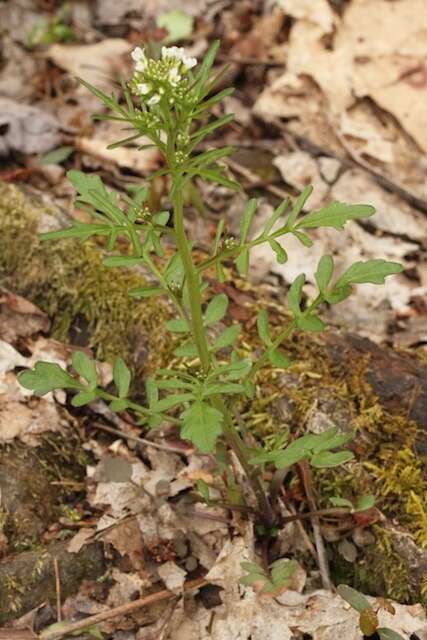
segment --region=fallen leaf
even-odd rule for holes
[[[58,131],[58,124],[54,116],[38,107],[20,104],[9,98],[1,97],[0,102],[0,156],[8,155],[12,151],[18,151],[25,154],[42,153],[50,150],[57,145],[60,139]]]
[[[158,572],[160,577],[165,584],[166,588],[177,593],[181,591],[184,584],[187,572],[179,567],[174,561],[169,561],[158,567]]]
[[[114,82],[119,75],[126,75],[126,69],[130,65],[121,59],[133,49],[132,44],[121,38],[106,38],[97,43],[85,45],[57,44],[51,45],[45,55],[52,60],[57,66],[67,71],[76,78],[80,78],[102,90],[109,91],[113,88]],[[80,85],[76,93],[87,94],[87,89]]]
[[[0,338],[10,343],[15,342],[18,337],[26,337],[39,332],[47,332],[50,326],[50,322],[48,316],[31,302],[9,291],[2,289],[0,292]]]
[[[286,14],[296,19],[306,19],[322,28],[324,34],[331,32],[336,22],[336,18],[327,0],[277,0],[278,4],[283,8]]]
[[[273,163],[279,170],[285,182],[291,185],[301,191],[309,185],[313,186],[314,190],[309,202],[310,209],[315,209],[319,207],[325,198],[329,190],[328,186],[323,180],[320,174],[319,166],[315,159],[307,153],[302,151],[295,151],[290,153],[279,155],[274,158]]]
[[[161,155],[159,151],[151,148],[140,150],[135,146],[128,145],[112,149],[107,149],[107,146],[123,138],[127,135],[120,126],[113,122],[106,122],[98,126],[95,131],[95,135],[91,137],[79,137],[75,139],[75,143],[76,149],[102,160],[114,162],[120,166],[131,170],[137,173],[145,174],[154,171],[160,167]],[[137,142],[140,146],[150,142],[148,138],[142,137]]]
[[[113,545],[115,549],[119,552],[121,556],[128,556],[135,570],[139,570],[143,568],[144,564],[144,549],[140,529],[136,520],[128,518],[119,523],[114,526],[103,535],[103,540]]]
[[[87,528],[81,528],[73,537],[69,542],[67,546],[67,552],[72,553],[78,553],[81,549],[93,536],[95,532],[93,529]]]

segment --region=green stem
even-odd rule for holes
[[[198,350],[201,365],[205,373],[209,372],[212,364],[212,360],[203,322],[202,307],[202,299],[200,291],[200,277],[194,262],[185,231],[184,222],[182,190],[176,185],[181,175],[174,173],[173,177],[174,181],[174,225],[178,250],[183,263],[185,274],[185,281],[188,288],[188,293],[193,337]],[[221,412],[224,418],[224,433],[227,443],[235,453],[246,474],[254,492],[264,521],[270,525],[274,520],[273,512],[259,479],[253,472],[247,458],[245,446],[234,426],[232,419],[224,403],[220,397],[216,396],[212,398],[212,405]]]
[[[282,332],[281,331],[269,347],[255,363],[247,375],[247,379],[253,377],[265,364],[269,358],[269,352],[279,347],[283,341],[287,339],[297,327],[296,321],[294,319]],[[309,306],[304,313],[310,313],[320,305],[323,301],[323,298],[320,294]]]
[[[179,187],[175,188],[174,203],[174,223],[178,250],[182,260],[186,277],[185,279],[188,290],[188,295],[191,318],[191,322],[193,337],[197,347],[202,367],[206,374],[209,370],[211,365],[211,358],[207,340],[203,323],[202,308],[202,300],[200,290],[200,278],[194,264],[189,244],[185,233],[183,209],[183,200],[182,191]],[[174,183],[178,176],[174,175]]]

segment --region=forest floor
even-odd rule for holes
[[[409,640],[427,640],[427,435],[427,132],[425,110],[427,95],[427,5],[424,0],[102,0],[61,3],[50,0],[9,0],[0,4],[0,602],[0,638],[54,640],[74,631],[79,639],[95,637],[117,640],[274,640],[361,640],[357,617],[334,591],[325,590],[325,570],[333,583],[347,582],[372,597],[392,598],[396,612],[381,611],[381,621]],[[115,122],[91,120],[101,106],[75,79],[78,75],[109,93],[131,74],[131,50],[139,44],[177,43],[200,59],[215,38],[222,40],[218,64],[229,64],[223,83],[236,88],[216,114],[234,113],[235,119],[209,146],[233,145],[237,151],[227,160],[229,174],[244,185],[241,193],[200,185],[201,193],[186,193],[188,225],[201,255],[212,240],[218,219],[224,215],[229,234],[238,234],[238,220],[249,197],[257,196],[261,204],[255,223],[259,227],[279,201],[313,184],[312,209],[332,200],[373,203],[378,213],[367,222],[354,222],[343,231],[316,229],[313,249],[288,241],[289,262],[278,264],[270,248],[256,248],[247,283],[230,269],[228,283],[215,286],[231,299],[227,318],[243,324],[242,344],[259,345],[254,317],[264,307],[277,327],[286,318],[285,297],[290,283],[304,270],[311,287],[319,257],[329,252],[341,269],[357,260],[381,257],[403,263],[404,271],[381,287],[366,285],[341,305],[323,310],[331,330],[315,339],[296,334],[286,348],[293,363],[287,371],[267,370],[253,400],[239,408],[249,428],[249,437],[269,442],[284,429],[320,432],[330,423],[355,434],[356,461],[343,468],[287,477],[280,500],[288,521],[268,546],[244,513],[203,503],[197,488],[201,479],[217,492],[213,457],[198,454],[169,426],[160,433],[145,434],[127,411],[115,416],[101,400],[83,409],[72,408],[64,391],[37,398],[17,384],[17,373],[44,358],[68,367],[76,347],[96,355],[105,386],[112,382],[111,358],[122,355],[138,377],[131,393],[142,399],[145,379],[158,365],[169,366],[174,346],[163,325],[172,313],[166,304],[132,301],[127,295],[128,287],[144,281],[144,272],[111,271],[102,265],[102,244],[40,243],[37,234],[83,218],[65,174],[71,167],[99,174],[110,187],[122,193],[161,166],[157,151],[128,146],[109,151],[107,145],[125,136]],[[253,561],[258,552],[272,558],[293,557],[300,563],[290,588],[273,598],[239,585],[242,561]],[[375,495],[375,507],[362,514],[309,516],[313,506],[327,510],[334,495],[353,500],[368,493]],[[168,206],[166,180],[158,178],[151,193],[152,205]]]

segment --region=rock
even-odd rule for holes
[[[101,576],[105,570],[104,558],[101,543],[96,543],[83,547],[77,554],[67,553],[66,548],[68,542],[54,542],[45,549],[39,549],[22,553],[12,560],[0,564],[0,625],[17,618],[46,601],[56,602],[56,593],[54,559],[58,560],[61,586],[61,594],[63,599],[78,591],[82,581],[86,579],[95,579]]]
[[[39,536],[44,532],[49,524],[55,519],[58,490],[49,481],[47,475],[35,453],[29,451],[25,452],[19,447],[15,447],[7,451],[3,451],[0,458],[0,481],[1,507],[6,516],[5,530],[7,535],[16,544],[38,540]]]
[[[334,363],[339,364],[346,362],[358,362],[363,358],[367,358],[367,365],[364,377],[366,381],[377,395],[382,406],[388,411],[395,414],[406,412],[409,419],[413,420],[424,434],[419,443],[420,451],[427,451],[427,413],[425,409],[427,401],[427,366],[412,353],[396,352],[389,348],[379,346],[368,339],[354,334],[331,333],[324,336],[328,352]]]

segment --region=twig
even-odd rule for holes
[[[78,631],[85,629],[114,618],[132,613],[140,609],[162,601],[168,600],[179,595],[166,589],[142,598],[94,615],[88,617],[82,620],[68,624],[64,623],[61,630],[56,629],[46,630],[39,636],[39,640],[59,640]],[[184,592],[201,587],[209,583],[205,578],[198,578],[185,583],[183,589]]]
[[[124,439],[131,440],[137,442],[146,446],[150,446],[157,449],[166,451],[177,454],[186,455],[185,449],[181,449],[172,446],[161,444],[156,443],[147,439],[132,435],[125,432],[121,430],[96,422],[91,424],[98,429],[111,433],[120,437]]]
[[[310,553],[317,563],[317,555],[316,550],[311,541],[300,519],[296,517],[295,523]],[[287,498],[285,489],[282,486],[281,489],[282,497],[286,505],[286,508],[291,512],[292,516],[298,516],[298,515],[292,506]]]
[[[53,560],[55,577],[56,597],[57,619],[58,622],[62,621],[61,602],[61,587],[59,567],[58,559],[55,557]]]
[[[317,554],[317,559],[322,581],[322,584],[325,589],[332,590],[334,589],[333,584],[330,578],[329,569],[326,552],[320,527],[318,515],[311,515],[311,520]],[[317,509],[311,485],[311,474],[307,462],[304,461],[299,464],[302,474],[305,491],[310,511],[315,512]]]

